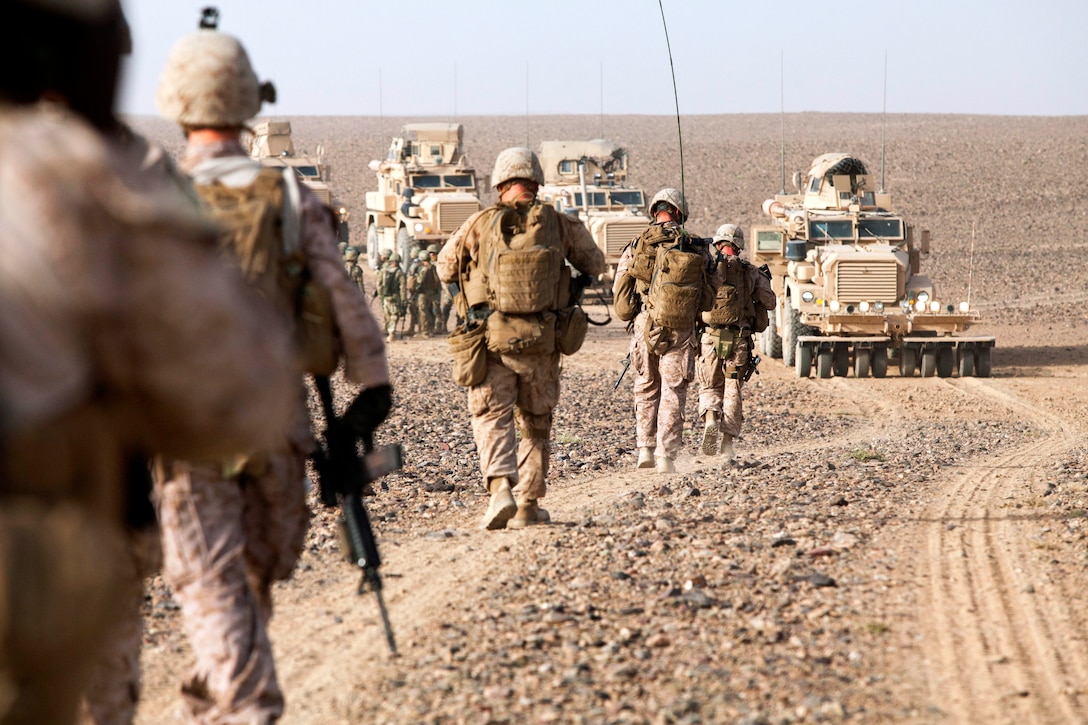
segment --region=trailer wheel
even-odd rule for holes
[[[922,377],[933,377],[936,371],[936,365],[937,351],[933,347],[923,349],[921,356],[920,372]]]
[[[886,378],[888,363],[887,347],[878,346],[873,348],[871,356],[871,371],[874,378]]]
[[[917,364],[917,349],[912,346],[904,345],[900,348],[899,361],[900,373],[901,377],[914,377]]]
[[[821,347],[817,353],[816,360],[817,378],[826,379],[831,377],[833,364],[832,350],[827,347]]]
[[[801,378],[806,378],[810,377],[812,364],[812,357],[813,349],[811,345],[802,343],[797,343],[795,352],[796,370],[797,376]]]
[[[974,373],[974,359],[975,355],[974,348],[965,346],[958,349],[958,371],[960,377],[971,377]]]
[[[871,349],[855,348],[854,373],[856,378],[865,378],[869,376],[871,364]]]
[[[978,377],[990,377],[991,373],[991,352],[992,348],[988,346],[981,346],[976,349],[975,366],[975,375]]]
[[[953,347],[946,345],[942,345],[937,349],[936,356],[936,367],[937,375],[942,378],[951,377],[955,366],[954,351]]]
[[[835,343],[833,347],[832,357],[833,367],[833,372],[836,377],[845,377],[848,375],[850,366],[850,348],[848,343]]]

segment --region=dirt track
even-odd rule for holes
[[[634,471],[629,387],[610,392],[627,340],[620,327],[594,328],[584,350],[565,363],[563,400],[557,413],[548,506],[556,524],[520,532],[481,532],[475,527],[486,500],[479,488],[462,394],[450,381],[444,341],[400,341],[389,348],[399,403],[383,434],[406,445],[409,464],[369,503],[380,538],[387,599],[401,654],[392,658],[385,648],[372,596],[355,597],[356,574],[338,559],[330,514],[320,511],[295,579],[277,588],[272,634],[288,704],[287,723],[527,722],[832,722],[1063,723],[1088,721],[1088,445],[1088,326],[1083,308],[1088,240],[1054,220],[1088,213],[1066,186],[1021,185],[1042,206],[1014,214],[1015,195],[987,199],[979,187],[998,188],[977,159],[1035,142],[1035,158],[1061,158],[1069,186],[1085,188],[1084,145],[1068,148],[1085,120],[1069,119],[1058,133],[1050,120],[994,119],[975,137],[950,134],[964,119],[915,123],[911,187],[918,190],[965,190],[961,208],[982,211],[992,202],[1012,235],[989,238],[975,277],[976,299],[998,341],[992,378],[798,379],[778,361],[766,361],[747,391],[741,468],[725,470],[699,454],[692,430],[676,477]],[[173,712],[187,653],[167,591],[153,581],[148,602],[145,693],[139,723],[162,723]],[[923,264],[937,282],[967,288],[963,236]],[[939,238],[950,224],[948,206],[910,200]],[[731,139],[763,127],[741,118],[699,121]],[[817,117],[826,148],[843,146],[834,121]],[[635,159],[662,153],[645,127],[633,125],[625,132],[651,146]],[[939,174],[956,165],[965,169],[957,182]],[[1047,239],[1011,252],[1013,239]],[[707,225],[724,217],[717,206],[704,212]],[[856,131],[858,118],[848,117],[842,135]],[[741,180],[744,169],[729,167],[724,175]],[[692,173],[697,187],[711,172]],[[736,183],[754,189],[759,177]]]

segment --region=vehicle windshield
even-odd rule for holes
[[[606,194],[603,192],[588,192],[589,206],[594,207],[604,207],[607,205]],[[581,192],[576,192],[574,195],[574,206],[583,207],[583,196]]]
[[[319,173],[317,167],[312,165],[301,165],[293,167],[298,175],[304,178],[319,178]]]
[[[873,238],[898,240],[902,238],[902,224],[900,219],[867,219],[858,221],[859,239]]]
[[[453,174],[444,176],[439,174],[418,174],[410,176],[409,185],[418,189],[463,188],[474,188],[473,177],[468,174]]]
[[[809,222],[809,238],[814,241],[825,240],[853,240],[854,237],[852,220],[841,220],[821,221],[813,220]]]
[[[409,180],[409,186],[418,189],[433,189],[442,187],[442,176],[435,174],[420,174],[418,175],[412,175]]]
[[[474,188],[474,180],[472,175],[466,174],[457,174],[455,175],[448,175],[444,176],[444,181],[447,186],[458,188]]]
[[[613,190],[611,193],[613,203],[637,207],[641,208],[645,204],[643,195],[641,190]]]

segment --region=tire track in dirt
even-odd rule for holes
[[[994,382],[968,378],[942,381],[965,395],[989,398],[1030,421],[1043,432],[1039,440],[1020,444],[1015,450],[984,461],[975,461],[942,483],[938,496],[923,517],[926,591],[920,622],[934,645],[936,670],[929,671],[931,697],[956,722],[1022,722],[1059,723],[1088,721],[1088,710],[1076,687],[1088,680],[1088,659],[1082,643],[1069,634],[1084,631],[1084,622],[1076,621],[1065,603],[1072,592],[1065,591],[1061,580],[1038,583],[1043,574],[1032,548],[1033,535],[1041,526],[1033,515],[1020,515],[1009,501],[1030,501],[1041,493],[1042,468],[1051,459],[1076,445],[1070,425],[998,388]]]

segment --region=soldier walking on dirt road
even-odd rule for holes
[[[549,515],[537,502],[545,496],[553,410],[559,399],[560,354],[574,352],[582,343],[566,346],[556,342],[567,338],[568,325],[556,325],[569,301],[569,261],[582,274],[597,275],[606,271],[604,256],[581,223],[539,202],[536,195],[544,176],[536,155],[528,148],[509,148],[498,154],[491,180],[499,195],[499,203],[470,217],[445,244],[438,257],[438,272],[443,282],[462,282],[456,307],[472,326],[486,325],[486,369],[468,387],[468,402],[484,481],[491,498],[482,524],[485,529],[517,528],[549,522]],[[518,444],[515,425],[522,435]]]

